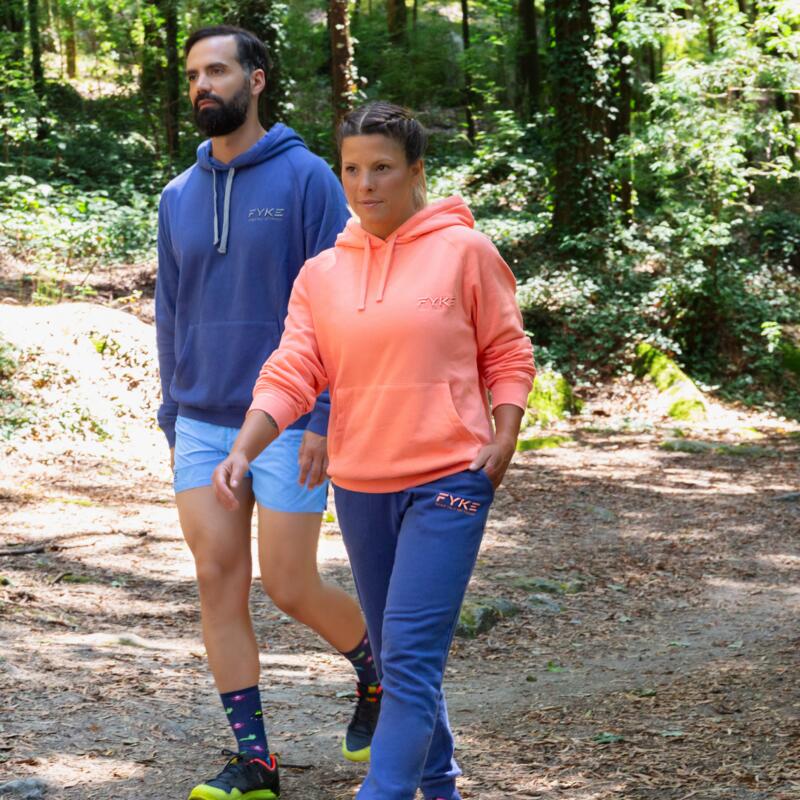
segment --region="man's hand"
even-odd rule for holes
[[[249,460],[240,452],[234,451],[223,461],[217,466],[212,475],[212,484],[218,502],[226,509],[230,511],[236,510],[240,505],[232,490],[239,486],[249,470]]]
[[[469,468],[474,471],[484,469],[496,490],[502,481],[515,452],[516,440],[502,438],[481,448]]]
[[[327,476],[328,459],[327,452],[327,437],[305,430],[298,456],[298,461],[300,470],[299,477],[299,483],[304,486],[308,478],[308,486],[311,490],[322,484]]]

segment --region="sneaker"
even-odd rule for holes
[[[251,752],[246,751],[236,754],[229,751],[222,752],[231,756],[222,771],[214,778],[195,787],[189,795],[189,800],[278,800],[280,792],[278,765],[275,756],[271,754],[267,760]]]
[[[380,685],[375,686],[359,683],[357,687],[358,698],[354,714],[348,726],[345,738],[342,744],[342,753],[345,758],[354,762],[369,762],[371,741],[376,728],[380,710],[380,704],[382,692]]]

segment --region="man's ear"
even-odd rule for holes
[[[251,73],[250,80],[251,95],[257,95],[262,93],[266,87],[266,75],[264,69],[256,69]]]

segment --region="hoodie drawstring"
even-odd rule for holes
[[[220,237],[219,229],[217,207],[216,170],[212,168],[213,194],[214,216],[214,244],[221,255],[227,253],[227,245],[230,223],[229,225],[230,209],[230,198],[235,168],[228,169],[223,204],[223,215],[222,232]]]
[[[359,301],[358,310],[363,311],[366,306],[366,298],[369,279],[369,274],[371,255],[371,244],[368,235],[364,240],[364,249],[362,258],[362,262],[359,291]],[[395,236],[387,240],[386,249],[386,253],[383,259],[376,302],[382,302],[384,295],[394,249],[397,240]]]
[[[357,310],[364,311],[366,304],[366,296],[368,280],[371,249],[369,237],[364,238],[364,249],[363,253],[359,292],[359,304]]]
[[[383,298],[394,248],[397,238],[392,236],[387,243],[387,252],[382,265],[381,275],[376,302],[382,302]]]

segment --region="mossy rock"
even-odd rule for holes
[[[692,380],[680,368],[675,361],[659,350],[648,343],[642,342],[636,347],[636,359],[634,363],[634,373],[641,379],[649,377],[662,395],[665,414],[673,419],[692,422],[705,420],[707,415],[707,407],[702,394]]]
[[[500,619],[514,617],[520,610],[518,606],[510,601],[500,598],[477,598],[464,600],[457,625],[455,635],[464,638],[474,638],[480,634],[489,631]]]
[[[745,444],[728,444],[686,439],[673,440],[664,441],[661,445],[662,449],[673,452],[680,452],[692,454],[710,454],[751,458],[775,457],[779,454],[776,450],[762,446]]]
[[[702,421],[706,419],[706,407],[702,400],[685,398],[674,402],[668,409],[666,414],[673,419],[683,421]]]
[[[563,375],[553,370],[546,370],[537,374],[527,402],[528,408],[525,417],[524,425],[530,425],[537,424],[546,425],[561,419],[568,414],[577,413],[582,406],[582,402],[575,396],[572,388]]]
[[[563,445],[572,442],[572,438],[568,436],[555,435],[550,436],[536,437],[531,438],[519,439],[516,447],[517,451],[523,452],[526,451],[561,447]]]

